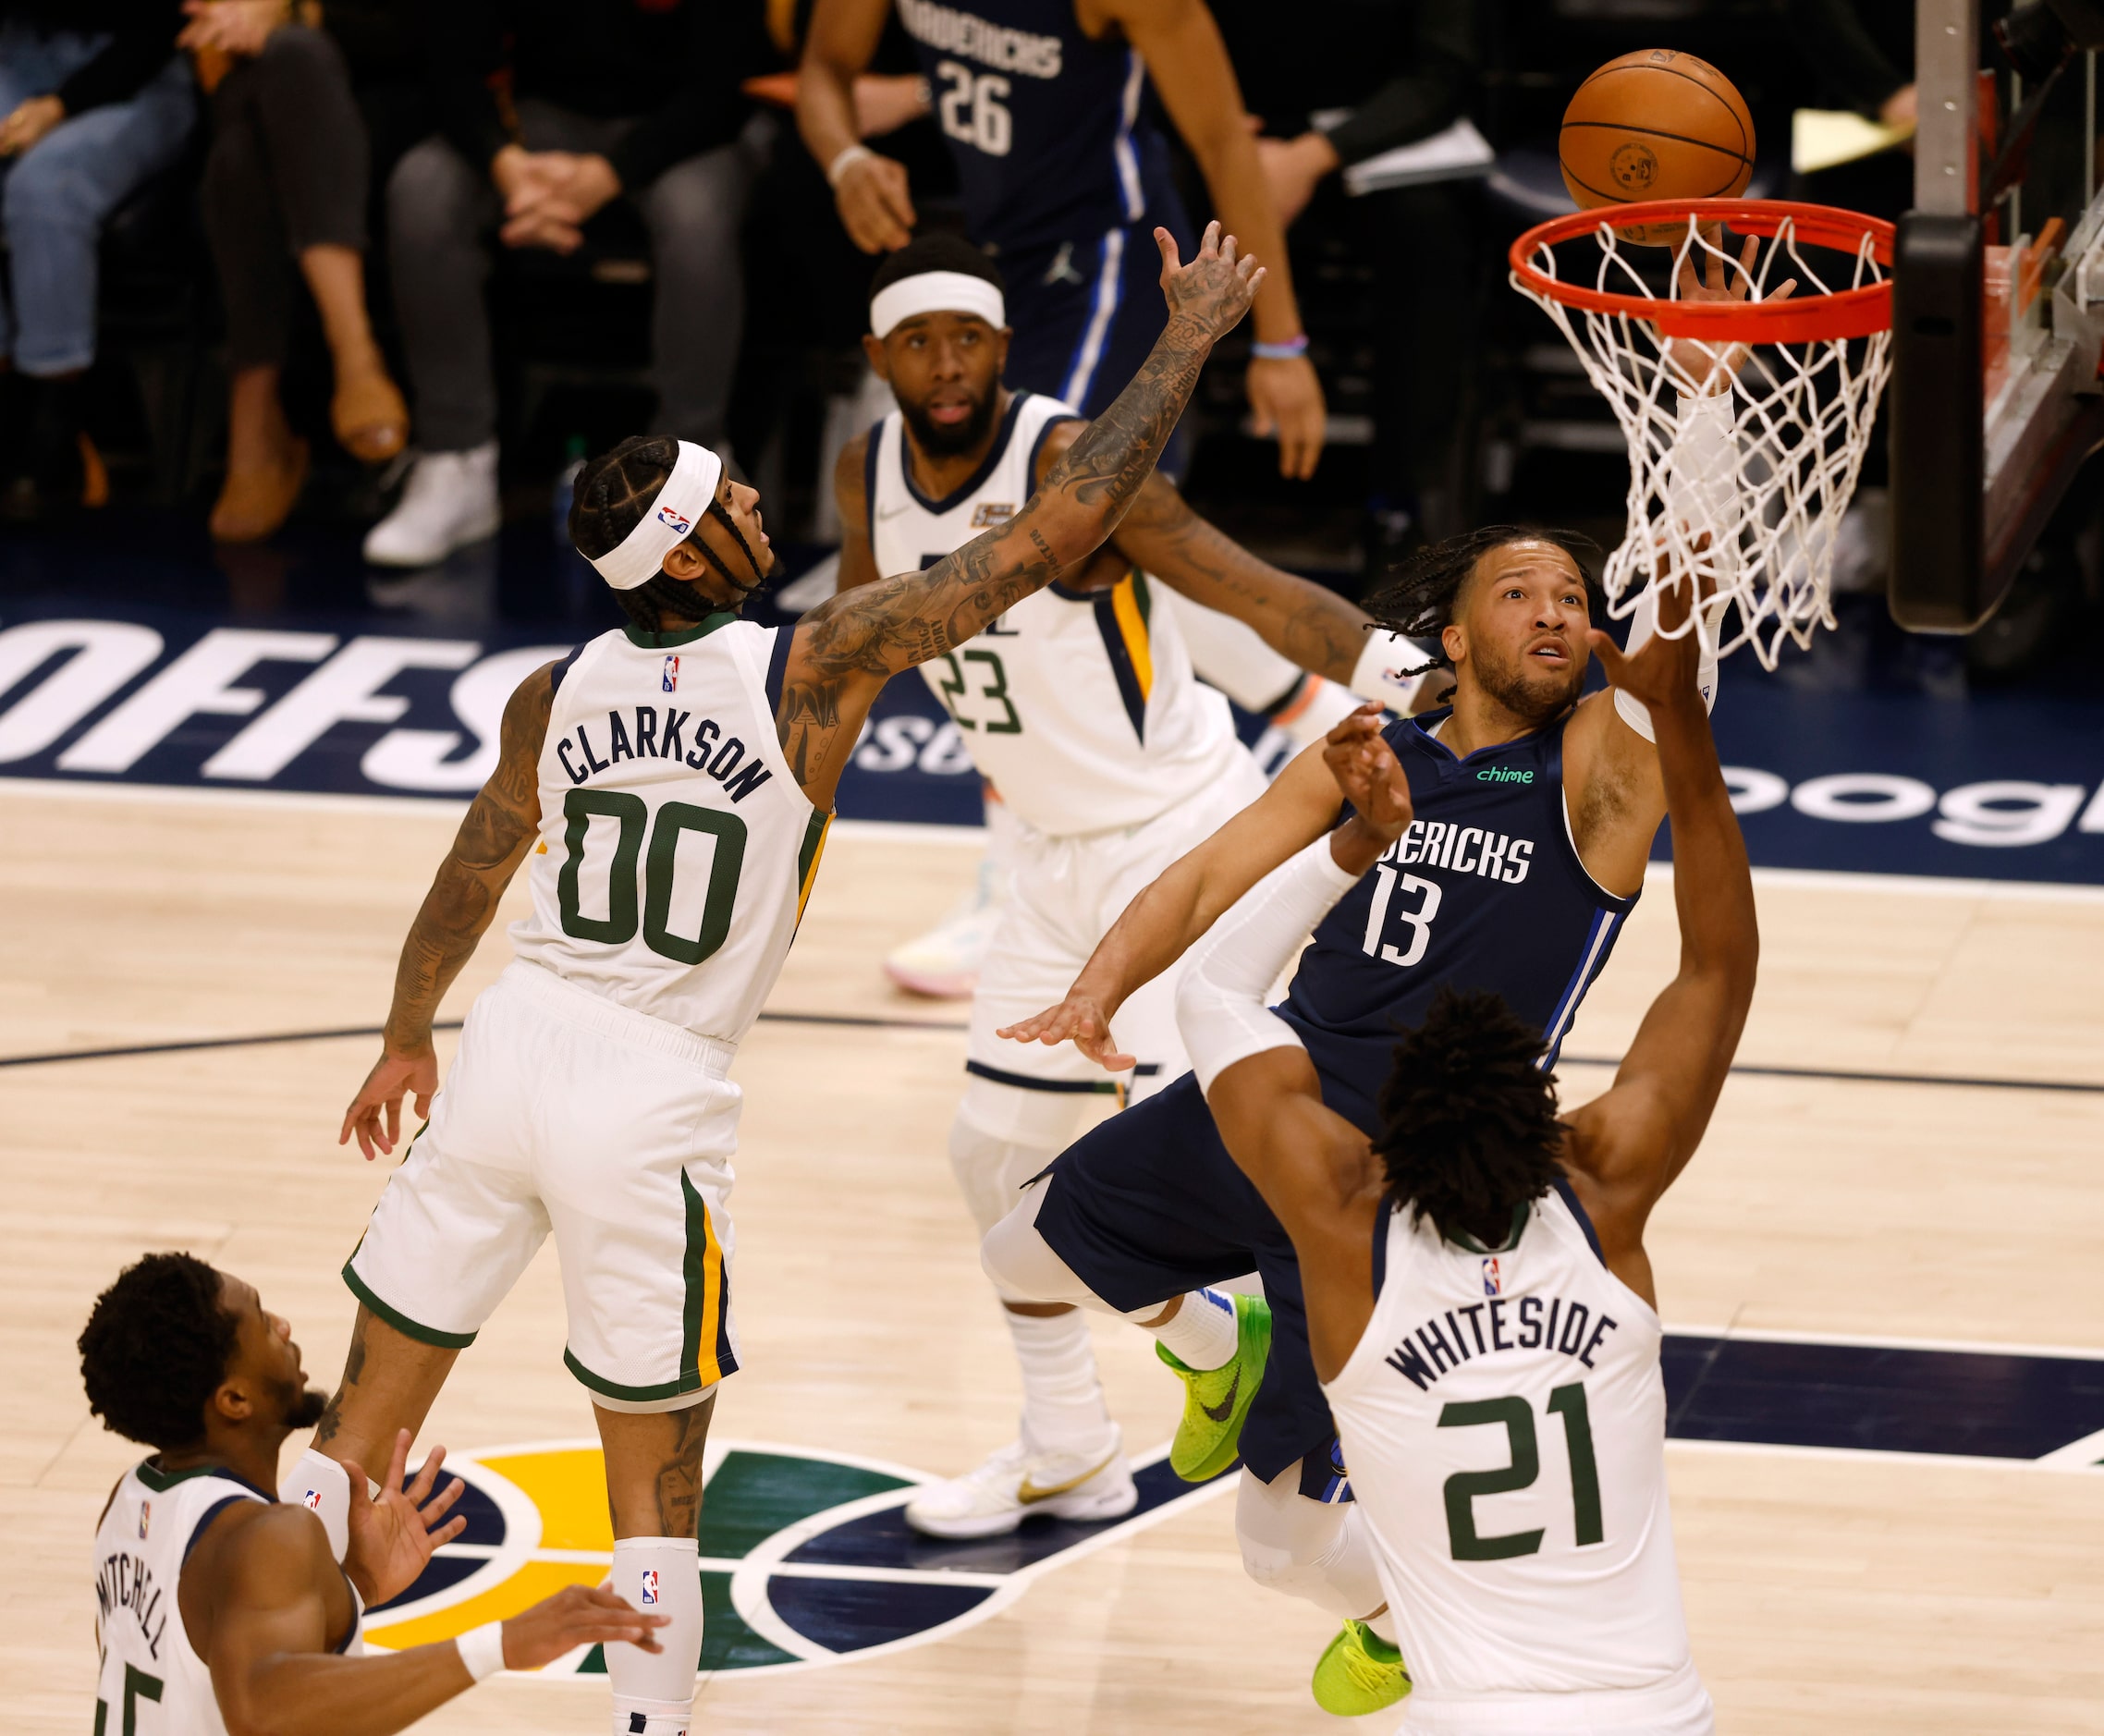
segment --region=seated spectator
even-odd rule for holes
[[[384,566],[423,567],[498,528],[496,403],[484,291],[492,243],[574,251],[585,223],[615,199],[630,199],[649,228],[655,282],[652,345],[659,402],[652,430],[720,448],[743,317],[740,231],[752,181],[763,165],[773,123],[755,116],[740,81],[764,66],[758,0],[453,0],[427,15],[440,133],[410,151],[392,175],[387,192],[392,277],[410,375],[419,457],[398,507],[367,535],[365,558]],[[495,82],[508,71],[510,103],[500,103]]]
[[[315,26],[294,21],[285,0],[185,0],[191,22],[179,40],[198,55],[201,79],[209,84],[215,135],[205,171],[202,202],[225,301],[231,380],[227,470],[210,523],[214,539],[245,543],[272,535],[290,511],[306,475],[310,449],[287,421],[277,389],[289,342],[293,263],[316,302],[334,367],[331,428],[344,448],[367,463],[388,460],[407,443],[409,412],[374,339],[365,300],[364,263],[371,145],[358,98],[358,89],[415,77],[413,16],[406,0],[331,0],[301,9],[319,16]]]
[[[99,239],[106,219],[142,183],[177,160],[195,117],[195,94],[188,64],[174,50],[180,21],[174,0],[0,0],[0,230],[7,253],[7,293],[0,299],[0,511],[18,520],[67,506],[99,506],[107,496],[107,477],[81,423],[82,376],[95,357]]]
[[[1473,344],[1472,306],[1479,288],[1467,189],[1453,182],[1402,188],[1346,200],[1339,171],[1396,147],[1439,132],[1472,110],[1482,53],[1478,0],[1305,0],[1285,31],[1270,0],[1211,0],[1251,115],[1261,117],[1258,153],[1282,226],[1305,221],[1349,236],[1353,253],[1372,265],[1378,312],[1372,328],[1375,431],[1368,525],[1369,556],[1376,569],[1427,535],[1435,539],[1461,528],[1461,429]]]

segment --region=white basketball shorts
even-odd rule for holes
[[[1174,1014],[1179,969],[1173,968],[1135,993],[1114,1017],[1113,1035],[1138,1064],[1130,1081],[1119,1082],[1069,1043],[1055,1046],[1002,1040],[996,1031],[1060,1002],[1100,940],[1144,886],[1264,793],[1265,780],[1252,757],[1237,743],[1217,772],[1180,802],[1143,825],[1056,838],[1020,825],[1011,892],[982,964],[972,1011],[967,1070],[973,1076],[1041,1093],[1111,1094],[1125,1085],[1130,1097],[1144,1097],[1189,1070]],[[1017,1138],[1014,1129],[985,1127],[995,1138]]]
[[[742,1093],[724,1077],[735,1048],[616,1004],[524,960],[515,960],[471,1007],[459,1048],[422,1129],[384,1192],[343,1276],[362,1302],[393,1327],[427,1344],[466,1347],[553,1229],[559,1255],[568,1321],[567,1365],[603,1408],[629,1412],[672,1411],[699,1402],[740,1364],[729,1295],[734,1234],[728,1205]]]

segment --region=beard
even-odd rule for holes
[[[932,456],[950,456],[969,451],[985,439],[991,428],[998,393],[990,387],[983,396],[972,399],[970,412],[962,422],[946,426],[934,423],[929,418],[926,406],[900,403],[901,413],[919,448]]]
[[[328,1395],[317,1389],[308,1388],[293,1393],[286,1408],[286,1423],[294,1430],[312,1427],[319,1424],[328,1406]]]
[[[1533,729],[1547,725],[1574,703],[1583,690],[1585,667],[1574,655],[1567,673],[1552,675],[1528,666],[1524,658],[1497,660],[1478,654],[1472,659],[1475,681],[1485,694]]]

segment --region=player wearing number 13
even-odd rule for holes
[[[1221,917],[1185,975],[1178,1008],[1197,1075],[1228,1151],[1290,1233],[1303,1272],[1313,1361],[1336,1417],[1395,1631],[1416,1683],[1404,1730],[1702,1736],[1712,1729],[1711,1706],[1691,1660],[1674,1557],[1664,1465],[1665,1401],[1655,1283],[1643,1236],[1648,1215],[1697,1147],[1730,1066],[1753,994],[1758,943],[1748,862],[1696,687],[1694,645],[1659,637],[1625,660],[1603,649],[1617,686],[1650,708],[1671,826],[1682,948],[1679,973],[1653,1003],[1608,1093],[1560,1117],[1552,1077],[1534,1064],[1542,1038],[1494,995],[1445,993],[1394,1049],[1372,1137],[1329,1107],[1299,1031],[1263,1006],[1269,984],[1308,932],[1411,824],[1413,789],[1384,741],[1340,726],[1327,755],[1353,816],[1277,871]]]
[[[1168,324],[1143,370],[1011,518],[930,566],[839,594],[790,628],[765,629],[739,617],[773,566],[754,490],[731,483],[715,454],[687,443],[632,438],[588,466],[577,483],[571,537],[618,594],[630,623],[528,678],[506,709],[497,769],[474,802],[405,944],[380,1058],[344,1119],[368,1155],[393,1148],[405,1092],[432,1118],[389,1183],[343,1274],[361,1302],[343,1380],[285,1490],[313,1504],[337,1541],[352,1497],[342,1465],[422,1422],[451,1366],[552,1229],[561,1256],[569,1334],[564,1361],[591,1394],[606,1455],[617,1591],[669,1617],[661,1656],[618,1644],[605,1651],[618,1733],[686,1736],[703,1621],[695,1546],[705,1431],[717,1385],[740,1365],[731,1312],[729,1196],[740,1094],[728,1072],[791,943],[839,776],[875,697],[891,675],[946,654],[1092,553],[1117,527],[1157,458],[1215,339],[1243,315],[1263,273],[1215,227],[1187,266],[1159,231]],[[530,861],[533,911],[512,934],[518,957],[472,1006],[442,1092],[431,1044],[431,1018],[521,862]]]

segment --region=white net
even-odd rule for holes
[[[1664,337],[1638,309],[1597,312],[1571,305],[1514,272],[1512,285],[1539,304],[1570,340],[1594,386],[1609,400],[1627,441],[1630,462],[1627,532],[1606,566],[1609,614],[1625,619],[1645,596],[1693,573],[1710,601],[1689,617],[1710,653],[1720,655],[1750,642],[1764,666],[1773,668],[1785,636],[1808,646],[1815,624],[1834,625],[1829,589],[1841,524],[1854,489],[1890,366],[1890,330],[1861,338],[1745,345]],[[1687,236],[1673,251],[1626,243],[1606,220],[1566,249],[1599,253],[1591,287],[1607,296],[1680,300],[1692,275],[1699,300],[1766,301],[1794,278],[1794,299],[1874,285],[1884,277],[1866,232],[1853,257],[1816,248],[1823,271],[1808,260],[1788,216],[1748,265],[1690,218]],[[1560,281],[1555,248],[1541,243],[1528,261],[1544,277]]]

